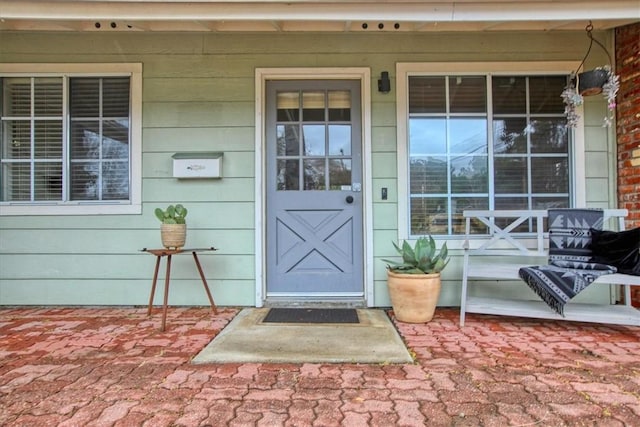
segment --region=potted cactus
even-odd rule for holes
[[[186,223],[185,218],[188,212],[186,208],[180,204],[170,205],[164,210],[160,208],[156,208],[154,212],[156,216],[161,222],[161,237],[163,246],[168,249],[178,249],[183,248],[186,240]]]
[[[389,293],[395,317],[400,321],[411,323],[424,323],[430,321],[433,317],[441,289],[441,281],[440,272],[445,268],[449,261],[448,251],[446,241],[438,251],[436,247],[436,243],[432,236],[418,238],[413,248],[406,240],[401,246],[393,243],[395,249],[402,257],[402,261],[382,260],[388,263],[387,268]]]

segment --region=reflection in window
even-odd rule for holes
[[[352,173],[352,149],[351,92],[343,90],[278,92],[276,101],[278,112],[275,130],[276,144],[276,188],[280,191],[342,191],[347,186],[351,187]]]
[[[60,76],[43,78],[38,77],[2,78],[2,134],[0,202],[23,201],[29,202],[54,201],[62,204],[73,201],[128,201],[130,197],[130,163],[131,159],[130,124],[130,77],[104,77]]]
[[[449,76],[410,76],[408,80],[409,112],[408,122],[410,235],[435,234],[460,234],[464,232],[461,219],[463,210],[476,209],[540,209],[569,206],[569,135],[561,99],[558,95],[566,83],[567,76],[522,76],[453,75]],[[484,227],[477,224],[473,232],[484,233]]]

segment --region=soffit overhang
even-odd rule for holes
[[[414,0],[296,0],[282,1],[274,0],[252,1],[229,0],[225,1],[187,0],[158,1],[154,0],[0,0],[0,31],[180,31],[213,32],[237,31],[278,32],[409,32],[450,31],[545,31],[582,30],[590,20],[596,30],[606,30],[640,21],[640,0],[525,0],[495,0],[489,1],[467,0],[446,1]]]

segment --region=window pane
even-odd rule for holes
[[[329,172],[330,190],[341,190],[342,186],[351,186],[351,159],[329,159]]]
[[[326,190],[325,177],[326,176],[325,169],[325,159],[310,159],[303,161],[304,169],[304,190]]]
[[[495,76],[492,80],[493,110],[494,114],[526,114],[526,79],[523,77],[507,76]]]
[[[567,76],[533,76],[529,78],[530,104],[530,110],[531,114],[563,114],[564,110],[564,104],[560,95],[567,84]]]
[[[496,197],[495,202],[495,209],[500,210],[530,210],[528,198],[524,197]],[[512,231],[524,233],[532,231],[532,221],[531,220],[523,222]],[[513,220],[513,218],[495,218],[495,224],[501,228],[507,227]]]
[[[434,76],[410,76],[408,82],[409,107],[408,130],[410,214],[411,235],[415,236],[430,230],[435,233],[461,233],[463,224],[461,214],[466,209],[484,209],[490,206],[499,209],[532,209],[532,199],[541,203],[566,203],[570,200],[569,183],[569,150],[570,138],[560,94],[567,80],[567,76]],[[472,224],[472,232],[486,232],[486,227],[480,224]],[[491,96],[492,104],[488,105],[488,86],[492,91]],[[530,224],[524,224],[521,229],[528,232]],[[487,117],[492,117],[492,125],[488,126]],[[449,96],[448,103],[443,98],[445,92]],[[426,206],[418,209],[418,202]]]
[[[547,157],[541,158],[532,158],[532,186],[533,193],[568,193],[569,189],[568,184],[568,163],[567,158]]]
[[[528,190],[527,164],[526,157],[503,157],[495,159],[494,163],[495,179],[494,178],[495,192],[498,194],[510,193],[521,194],[526,194]]]
[[[569,208],[569,201],[568,196],[561,196],[557,197],[537,197],[533,198],[533,209],[540,209],[544,210],[553,209]]]
[[[34,192],[34,200],[38,201],[51,200],[62,200],[62,163],[35,163]]]
[[[3,78],[3,93],[3,116],[14,117],[31,117],[31,78]]]
[[[303,92],[303,110],[302,114],[303,118],[303,121],[325,121],[325,92]]]
[[[493,148],[495,154],[503,154],[526,153],[527,151],[526,118],[510,118],[508,119],[499,119],[493,121],[494,142]]]
[[[30,163],[5,163],[0,164],[2,173],[2,201],[29,201],[31,198],[31,168]]]
[[[299,155],[299,125],[276,125],[277,149],[277,156],[295,156]]]
[[[62,120],[39,120],[34,122],[34,158],[62,159],[63,144],[62,137]]]
[[[451,160],[451,193],[485,193],[488,191],[487,168],[487,156],[465,156],[455,158]]]
[[[103,158],[124,160],[128,159],[129,153],[129,135],[128,120],[121,120],[117,121],[113,120],[105,120],[103,123],[103,134],[104,136],[102,140],[103,144]]]
[[[410,194],[447,194],[448,189],[447,184],[447,157],[422,157],[420,158],[412,158],[410,162]]]
[[[103,101],[102,110],[102,116],[117,118],[129,118],[129,77],[118,77],[116,78],[102,78],[102,97]]]
[[[35,116],[62,116],[62,78],[34,78],[34,108]]]
[[[411,76],[409,79],[409,113],[446,113],[446,100],[445,77],[433,77]]]
[[[448,234],[448,214],[447,199],[443,197],[434,198],[416,197],[410,198],[411,232],[412,235],[439,234]]]
[[[299,160],[277,160],[277,190],[281,191],[284,190],[300,190],[299,179]]]
[[[100,146],[99,123],[96,121],[73,121],[71,124],[70,144],[71,150],[70,149],[72,159],[96,159],[100,158]]]
[[[282,122],[300,121],[299,113],[300,101],[298,92],[277,92],[277,121]]]
[[[439,119],[427,118],[411,118],[409,122],[409,137],[410,151],[411,155],[439,154],[443,154],[447,152],[446,131],[446,119],[438,118]]]
[[[325,156],[325,125],[303,125],[303,148],[305,156]]]
[[[568,149],[569,131],[564,118],[560,118],[554,119],[551,118],[547,119],[538,119],[532,122],[529,128],[530,130],[532,147],[531,148],[532,153],[567,153]]]
[[[100,78],[74,78],[70,80],[70,114],[75,117],[98,117],[100,114]]]
[[[2,159],[29,159],[31,155],[31,125],[29,120],[7,120],[2,123],[3,128],[2,143]]]
[[[487,111],[486,104],[486,78],[483,76],[453,76],[449,80],[450,113],[468,113],[472,112],[481,113]]]
[[[452,197],[452,227],[453,234],[465,234],[465,221],[462,215],[465,210],[484,210],[488,209],[489,205],[488,197]],[[478,221],[471,221],[471,234],[483,234],[487,232],[487,227]]]
[[[351,155],[351,125],[329,125],[329,155],[338,155],[345,156]]]
[[[86,162],[74,162],[71,166],[71,200],[99,200],[99,184],[98,180],[99,176],[99,163],[95,162],[90,163]]]
[[[500,210],[525,210],[529,209],[528,198],[524,197],[518,197],[510,196],[506,197],[495,197],[495,209]]]
[[[483,119],[457,118],[450,119],[450,152],[458,154],[474,153],[478,154],[487,152],[487,121]]]
[[[125,200],[129,198],[129,173],[128,162],[103,162],[103,168],[102,173],[103,179],[102,200]]]
[[[328,91],[329,115],[329,121],[350,121],[351,119],[350,115],[351,109],[351,93],[348,91]]]

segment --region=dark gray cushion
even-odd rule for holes
[[[591,229],[591,233],[592,239],[591,243],[592,257],[592,262],[601,263],[611,265],[616,267],[619,273],[635,275],[640,276],[640,227],[619,232]]]

